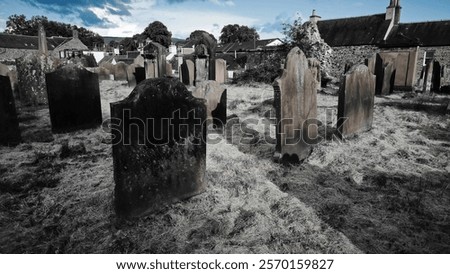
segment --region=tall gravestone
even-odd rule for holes
[[[141,216],[160,209],[168,204],[188,198],[203,192],[206,188],[205,174],[206,162],[206,108],[204,100],[193,97],[183,84],[176,79],[164,78],[146,80],[138,85],[128,97],[122,101],[111,104],[111,110],[113,141],[113,151],[115,190],[115,208],[118,215],[123,216]]]
[[[14,145],[19,144],[21,140],[18,121],[17,116],[13,95],[10,82],[9,77],[5,76],[0,76],[0,145]]]
[[[338,114],[338,122],[337,126],[338,132],[341,138],[349,137],[358,133],[370,130],[372,127],[373,119],[374,101],[376,81],[376,76],[371,73],[368,67],[364,65],[357,65],[350,69],[348,73],[343,76],[339,93]]]
[[[96,127],[101,125],[102,119],[99,85],[98,75],[90,72],[83,68],[75,65],[68,65],[46,75],[47,88],[49,103],[50,116],[53,132],[58,133],[68,132],[76,130]]]
[[[209,76],[209,63],[207,58],[197,58],[195,61],[195,85],[199,85],[200,83],[208,80]]]
[[[382,87],[380,95],[388,95],[392,93],[394,89],[395,81],[395,77],[396,73],[395,66],[393,63],[385,63],[383,69],[383,80]]]
[[[439,92],[441,87],[441,66],[439,62],[438,61],[434,61],[433,64],[433,72],[431,86],[431,91],[434,92]]]
[[[18,87],[22,104],[24,105],[31,106],[46,105],[48,104],[46,88],[45,77],[46,65],[41,58],[34,54],[29,54],[17,59],[16,60],[16,64],[18,76]]]
[[[127,66],[127,76],[128,86],[130,87],[134,87],[136,86],[136,82],[135,73],[136,65],[134,64],[132,64]]]
[[[181,66],[180,65],[181,75],[180,75],[182,83],[188,86],[192,86],[194,85],[195,77],[195,65],[193,61],[189,60],[185,60]]]
[[[215,80],[220,84],[226,83],[228,74],[227,72],[227,68],[226,61],[223,59],[217,59],[215,60],[216,64],[216,73]]]
[[[277,115],[277,145],[274,157],[276,161],[297,163],[307,158],[312,151],[312,146],[317,136],[317,89],[319,84],[313,71],[315,70],[309,67],[309,63],[304,53],[296,46],[288,54],[283,75],[274,82],[274,93],[275,99],[274,104]]]
[[[145,63],[146,79],[153,79],[158,78],[158,74],[159,76],[157,61],[152,59],[153,60],[146,60]]]
[[[223,87],[216,81],[209,80],[199,84],[192,93],[194,97],[204,99],[206,104],[207,110],[207,116],[208,120],[212,121],[216,127],[222,127],[226,125],[227,119],[227,90]]]

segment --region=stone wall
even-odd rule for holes
[[[0,48],[0,62],[9,65],[11,65],[15,64],[15,59],[20,58],[24,56],[29,53],[37,54],[39,50],[28,50],[18,49],[4,48]]]
[[[416,80],[419,80],[423,68],[425,52],[435,51],[434,56],[435,60],[439,62],[441,66],[446,65],[450,65],[450,46],[446,46],[448,47],[420,47],[419,49],[417,65],[417,71]]]
[[[366,59],[368,59],[381,50],[375,46],[351,46],[349,47],[333,47],[332,62],[331,74],[338,79],[344,74],[344,69],[346,64],[350,63],[354,65],[359,64],[364,64]]]

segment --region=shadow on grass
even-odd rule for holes
[[[450,250],[450,185],[448,172],[434,172],[426,173],[421,177],[399,174],[390,174],[372,171],[370,176],[365,176],[362,184],[356,184],[351,176],[340,176],[325,169],[309,166],[305,166],[300,173],[293,169],[285,171],[281,174],[269,174],[273,182],[278,185],[280,189],[298,198],[316,210],[321,218],[332,227],[342,232],[359,248],[365,252],[374,254],[411,253],[449,254]],[[310,179],[310,183],[305,183],[305,177]]]

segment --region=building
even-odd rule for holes
[[[356,64],[361,63],[379,52],[384,61],[394,62],[397,71],[395,85],[397,89],[412,89],[418,80],[427,60],[434,59],[442,65],[450,65],[450,21],[423,22],[413,23],[401,23],[401,9],[400,0],[392,0],[384,13],[358,17],[327,20],[322,20],[315,12],[310,18],[310,22],[317,22],[321,36],[327,44],[333,48],[333,76],[338,77],[343,71],[346,63]]]

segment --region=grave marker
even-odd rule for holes
[[[0,145],[7,145],[5,146],[14,145],[20,143],[21,139],[19,127],[15,105],[10,81],[8,76],[0,76]]]
[[[277,151],[274,156],[275,160],[283,162],[297,163],[307,158],[312,151],[312,145],[317,137],[317,89],[319,84],[313,71],[309,66],[309,63],[304,53],[296,46],[288,54],[283,75],[274,82],[275,100],[274,104],[277,112]]]
[[[140,216],[156,211],[167,205],[199,194],[206,189],[205,175],[206,163],[206,107],[204,101],[193,97],[183,84],[176,79],[164,78],[146,80],[138,85],[128,97],[122,101],[111,104],[111,109],[113,141],[113,150],[115,189],[115,208],[118,215],[127,217]]]
[[[342,138],[349,137],[358,133],[370,130],[373,122],[373,114],[375,90],[376,76],[371,73],[368,67],[364,65],[357,65],[350,69],[349,72],[342,77],[341,85],[339,93],[338,116],[338,122],[337,127],[339,136]]]
[[[76,130],[96,127],[101,125],[102,121],[102,117],[99,86],[98,75],[90,72],[83,68],[75,65],[68,65],[46,75],[47,89],[49,101],[50,118],[53,132],[58,133],[68,132]]]

